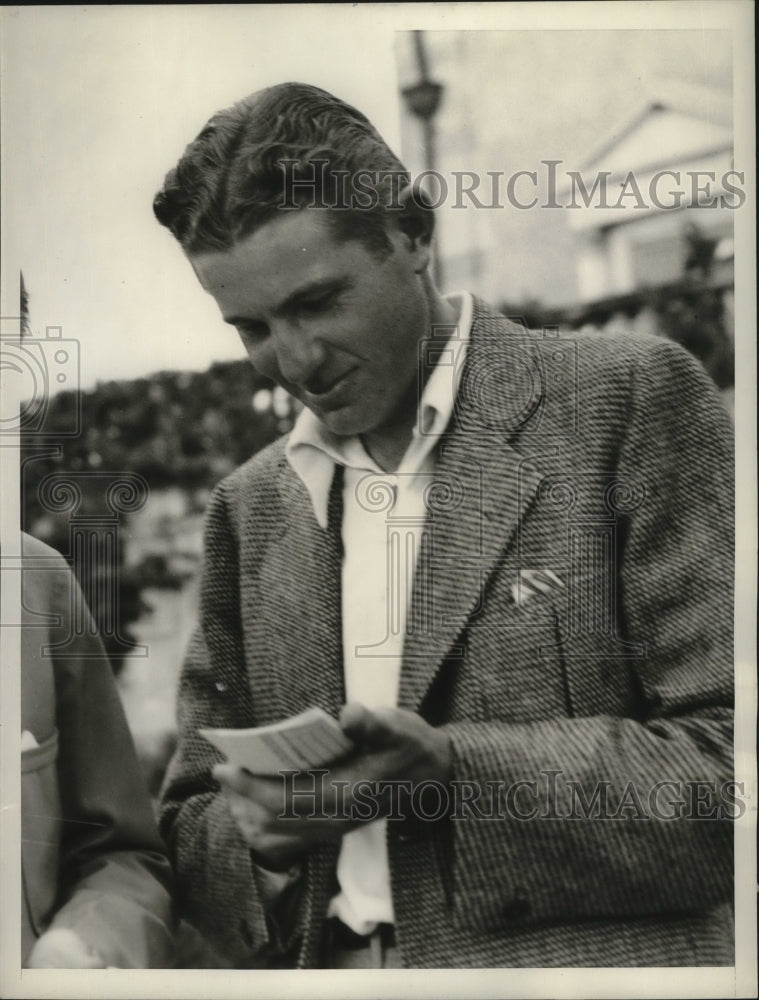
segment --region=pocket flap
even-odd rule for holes
[[[31,924],[37,934],[41,933],[49,920],[57,895],[62,817],[56,765],[59,735],[55,732],[39,746],[23,751],[21,760],[22,872],[25,900]]]

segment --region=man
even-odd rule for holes
[[[21,930],[23,966],[33,968],[164,968],[174,964],[171,869],[158,831],[108,659],[77,582],[61,555],[39,540],[23,534],[21,668],[22,777],[21,782],[23,896]]]
[[[286,83],[263,91],[216,115],[187,150],[155,200],[156,215],[176,236],[202,285],[239,332],[252,363],[306,405],[290,435],[259,454],[219,485],[209,506],[200,619],[180,683],[180,740],[163,789],[162,829],[176,861],[182,906],[193,921],[239,966],[392,967],[730,964],[731,960],[731,611],[732,569],[730,427],[700,365],[666,340],[585,337],[573,342],[534,337],[467,294],[442,297],[429,276],[433,216],[401,165],[363,115],[316,87]],[[314,706],[333,714],[357,748],[322,774],[266,779],[232,767],[198,734],[198,727],[250,727],[276,722]]]

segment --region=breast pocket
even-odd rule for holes
[[[567,696],[571,714],[578,716],[605,714],[626,715],[634,711],[634,673],[641,658],[645,657],[645,647],[626,640],[622,634],[619,618],[618,597],[615,578],[608,566],[600,572],[573,572],[567,575],[567,587],[559,611],[559,642],[557,650],[566,678]]]
[[[561,638],[562,607],[560,599],[551,594],[535,594],[518,604],[507,588],[500,594],[493,593],[483,615],[471,623],[468,633],[466,670],[479,697],[479,718],[486,721],[531,722],[550,718],[565,717],[571,713]]]
[[[57,895],[62,825],[60,797],[57,778],[58,734],[54,732],[42,745],[23,751],[21,760],[22,834],[21,847],[24,902],[24,918],[22,924],[22,946],[24,957],[28,952],[35,938],[43,932],[51,918]]]

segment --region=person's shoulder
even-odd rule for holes
[[[38,538],[25,532],[21,532],[22,560],[25,569],[34,569],[34,561],[45,562],[45,567],[67,569],[67,563],[59,551]]]
[[[261,507],[269,509],[278,505],[278,482],[283,468],[287,462],[285,451],[287,436],[285,435],[259,451],[219,482],[213,492],[209,507],[212,511],[218,503],[231,511],[253,511]]]
[[[623,366],[637,367],[641,365],[682,365],[691,366],[698,363],[686,349],[664,335],[658,336],[650,333],[613,329],[609,330],[581,330],[562,333],[562,339],[574,341],[582,353],[595,360],[618,367]]]
[[[561,325],[547,324],[543,326],[529,325],[522,316],[507,314],[491,307],[482,300],[474,297],[474,322],[480,324],[483,329],[497,330],[512,339],[522,337],[532,343],[541,342],[548,347],[555,343],[564,344],[576,344],[578,352],[589,358],[619,366],[629,365],[634,366],[648,359],[689,363],[692,356],[685,348],[666,337],[627,329],[608,328],[603,330],[592,328],[573,330]]]
[[[286,460],[285,451],[287,440],[287,435],[279,438],[252,456],[221,481],[226,490],[235,491],[273,482]]]
[[[714,410],[721,416],[724,405],[719,398],[716,386],[699,359],[683,346],[665,336],[633,332],[603,331],[571,334],[578,349],[578,367],[585,388],[594,387],[593,392],[603,392],[608,385],[627,386],[631,393],[667,397],[682,407],[684,401]]]
[[[539,353],[553,361],[559,358],[568,366],[576,361],[576,373],[585,390],[603,392],[612,387],[619,389],[632,387],[637,376],[650,380],[676,381],[680,378],[708,382],[708,378],[699,360],[682,346],[665,336],[625,329],[589,329],[571,330],[561,326],[529,327],[518,317],[509,317],[495,311],[480,303],[480,317],[486,322],[499,324],[504,333],[513,339],[522,336],[532,344],[543,348]]]
[[[682,346],[667,337],[624,329],[576,330],[553,326],[529,328],[521,317],[505,317],[480,302],[475,307],[475,318],[481,319],[481,330],[521,351],[526,346],[526,364],[533,386],[539,388],[546,404],[541,409],[541,430],[554,427],[557,432],[568,421],[580,419],[582,427],[590,432],[612,438],[624,436],[628,430],[632,413],[643,410],[668,414],[673,420],[689,419],[690,415],[704,414],[710,421],[724,424],[728,414],[712,380],[699,360]],[[488,355],[488,364],[495,363],[496,352]],[[479,339],[489,345],[486,336]],[[507,351],[507,361],[514,355]]]
[[[76,586],[74,576],[64,556],[57,550],[40,539],[25,532],[21,532],[21,563],[23,571],[21,575],[22,598],[24,621],[29,624],[34,624],[26,609],[30,608],[54,611],[68,607],[68,595],[72,586]]]

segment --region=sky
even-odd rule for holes
[[[398,130],[395,102],[383,98],[395,89],[391,49],[333,23],[330,38],[330,59],[314,47],[308,34],[284,30],[282,14],[268,10],[168,7],[26,8],[6,16],[3,101],[6,157],[4,164],[5,276],[10,286],[2,315],[17,313],[13,263],[24,270],[33,332],[44,338],[47,326],[62,326],[64,337],[79,339],[83,388],[97,379],[124,378],[166,368],[204,369],[213,359],[242,356],[236,333],[220,324],[215,304],[202,291],[170,234],[154,221],[151,205],[165,174],[214,111],[267,84],[288,78],[303,79],[352,96],[391,134]],[[349,54],[357,43],[368,46],[367,79],[357,85]]]
[[[166,173],[212,113],[258,87],[290,78],[313,82],[351,101],[371,118],[392,146],[401,140],[395,55],[396,31],[420,26],[435,30],[500,28],[625,27],[625,10],[614,4],[472,4],[420,5],[184,5],[4,8],[2,53],[3,203],[3,317],[18,314],[18,269],[23,269],[29,297],[32,332],[43,340],[48,327],[60,328],[63,337],[77,342],[80,361],[79,383],[84,389],[101,380],[129,378],[164,369],[204,370],[212,361],[244,356],[235,331],[220,322],[216,304],[201,289],[170,234],[155,222],[150,204]],[[671,24],[696,30],[732,5],[690,3],[686,12],[676,6],[639,4],[627,12],[640,27],[649,27],[672,7]],[[578,63],[567,81],[585,71]]]

